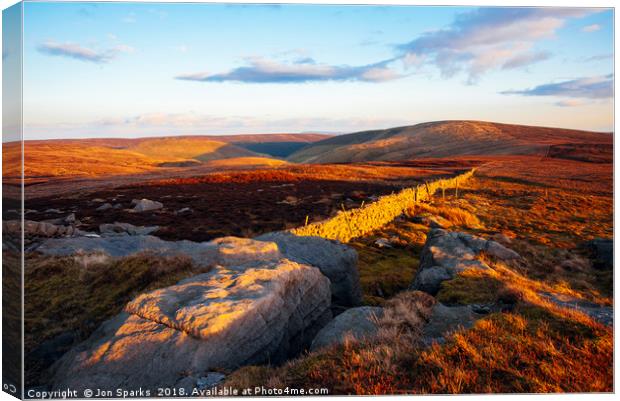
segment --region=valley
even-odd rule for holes
[[[335,136],[303,134],[42,141],[26,142],[25,191],[26,358],[29,386],[51,390],[66,386],[78,388],[93,378],[102,389],[112,388],[127,378],[148,388],[162,384],[186,391],[213,386],[327,388],[330,394],[425,394],[510,392],[611,392],[613,381],[613,260],[609,261],[613,237],[613,138],[612,134],[470,121],[442,122]],[[20,201],[4,196],[3,259],[10,261],[18,257]],[[5,195],[17,189],[19,170],[9,166],[20,155],[16,144],[4,144]],[[147,361],[154,367],[149,370],[134,369]]]

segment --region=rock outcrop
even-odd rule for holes
[[[78,237],[70,238],[56,238],[48,239],[38,246],[37,251],[51,255],[63,256],[79,252],[85,253],[102,252],[114,257],[122,257],[145,251],[165,255],[188,255],[196,263],[203,266],[219,265],[232,266],[259,260],[266,261],[277,260],[283,257],[296,262],[317,267],[330,280],[333,303],[340,306],[355,306],[361,304],[361,291],[357,266],[357,253],[351,248],[338,242],[317,237],[299,237],[283,231],[259,236],[255,240],[231,237],[220,238],[209,242],[199,243],[185,240],[181,241],[165,241],[152,235],[105,235],[99,238]]]
[[[370,338],[377,334],[378,328],[377,320],[382,316],[383,308],[377,307],[364,306],[349,309],[340,314],[327,324],[317,335],[312,342],[311,350],[315,350],[335,344],[342,344],[348,338],[357,339]]]
[[[520,257],[517,253],[505,247],[497,242],[462,232],[452,232],[436,228],[430,230],[420,258],[420,265],[411,289],[423,291],[434,295],[439,291],[441,282],[451,279],[460,272],[471,269],[490,269],[487,265],[476,258],[482,251],[501,259],[512,259]]]
[[[128,386],[149,389],[174,386],[188,376],[201,377],[207,372],[218,368],[233,369],[243,365],[267,362],[277,363],[295,355],[309,345],[316,332],[331,318],[329,281],[317,268],[285,259],[273,261],[258,261],[228,268],[222,268],[184,280],[173,286],[140,295],[127,305],[124,312],[103,324],[91,337],[68,352],[53,367],[53,389],[68,388],[80,390],[86,388],[114,389]]]
[[[337,241],[311,236],[300,236],[287,232],[275,232],[262,235],[255,238],[256,240],[274,242],[278,245],[280,252],[288,259],[318,267],[322,273],[330,279],[333,299],[333,304],[344,306],[355,306],[361,303],[362,295],[357,267],[357,251]]]
[[[485,315],[476,313],[471,305],[459,306],[447,306],[437,302],[433,307],[428,323],[424,327],[422,331],[422,339],[425,344],[429,345],[435,342],[442,343],[446,336],[460,329],[466,329],[472,327],[474,323]]]

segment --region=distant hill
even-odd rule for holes
[[[151,138],[147,140],[142,140],[127,144],[123,149],[139,153],[152,158],[163,160],[186,159],[192,159],[202,161],[207,161],[243,157],[258,156],[255,152],[234,145],[223,141],[217,141],[201,137],[194,138],[190,137],[166,137],[162,138]]]
[[[338,163],[376,161],[389,161],[465,155],[529,155],[534,154],[547,155],[551,146],[571,144],[600,144],[611,147],[614,137],[609,133],[603,133],[565,129],[518,125],[476,121],[439,121],[382,130],[367,131],[337,136],[308,145],[289,156],[288,161],[302,163]]]
[[[26,141],[25,175],[28,179],[38,181],[56,177],[116,175],[142,173],[155,170],[162,167],[175,168],[194,167],[202,165],[209,169],[250,168],[284,165],[282,160],[273,158],[268,151],[277,144],[286,143],[285,148],[292,143],[300,143],[299,147],[305,146],[310,142],[326,138],[326,135],[308,134],[260,134],[255,135],[154,137],[150,138],[101,138],[42,140]],[[4,177],[19,178],[20,142],[3,143]],[[252,145],[264,144],[266,147],[259,152],[234,144],[235,140]]]

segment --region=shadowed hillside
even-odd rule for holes
[[[257,134],[252,135],[200,136],[179,136],[140,138],[98,138],[24,141],[26,154],[25,165],[25,178],[30,182],[62,177],[91,177],[124,175],[158,171],[162,168],[188,168],[192,167],[219,168],[231,168],[265,166],[277,166],[285,163],[277,158],[283,158],[313,142],[330,137],[322,134]],[[18,179],[21,173],[18,168],[21,155],[19,142],[3,143],[4,179]]]
[[[550,146],[564,144],[612,144],[611,134],[554,128],[514,125],[475,121],[440,121],[383,130],[368,131],[339,136],[318,142],[300,150],[289,157],[289,161],[307,163],[337,163],[348,162],[402,160],[417,158],[441,157],[463,155],[546,155]]]

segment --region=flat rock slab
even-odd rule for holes
[[[327,324],[317,335],[312,342],[311,350],[315,350],[337,344],[343,344],[346,338],[350,338],[358,340],[375,336],[378,331],[377,319],[382,317],[383,312],[383,308],[379,307],[374,307],[366,306],[362,307],[351,308],[340,314]]]
[[[50,239],[43,242],[37,249],[40,253],[51,255],[64,256],[82,252],[87,253],[102,252],[114,257],[123,257],[146,251],[164,255],[186,255],[192,258],[196,264],[203,266],[221,265],[226,266],[236,266],[251,261],[271,261],[281,259],[277,244],[273,243],[233,237],[225,237],[210,242],[198,243],[186,240],[180,241],[164,241],[157,237],[149,235],[132,235],[130,236],[109,236],[97,238],[81,237]]]
[[[255,266],[242,269],[220,269],[184,280],[173,286],[140,295],[126,306],[125,312],[106,322],[87,340],[63,356],[54,366],[53,389],[70,388],[79,390],[87,388],[115,389],[125,387],[153,389],[172,386],[188,376],[200,377],[206,372],[223,368],[232,369],[247,364],[284,361],[307,347],[315,334],[330,318],[330,282],[317,268],[284,259],[268,262],[256,262]]]
[[[188,255],[196,264],[204,266],[220,265],[227,266],[236,266],[255,261],[273,261],[283,257],[296,262],[317,267],[326,276],[330,279],[333,303],[342,306],[356,306],[361,303],[362,295],[357,267],[358,254],[355,250],[339,242],[318,237],[303,237],[285,232],[274,232],[251,239],[228,237],[221,238],[208,242],[199,243],[185,240],[181,241],[165,241],[153,235],[113,235],[96,238],[80,237],[47,239],[36,250],[44,254],[63,256],[82,252],[86,253],[103,252],[115,257],[122,257],[145,251],[166,255]]]

